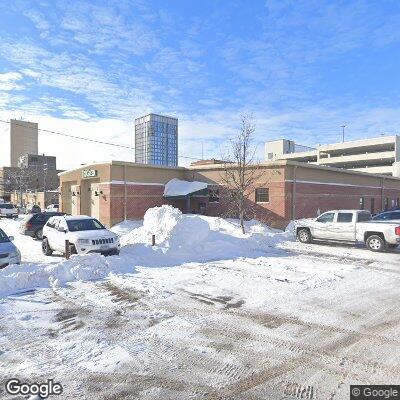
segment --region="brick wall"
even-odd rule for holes
[[[377,213],[385,209],[385,198],[389,197],[389,208],[392,208],[392,200],[396,201],[400,196],[400,190],[390,189],[383,190],[383,204],[381,200],[381,188],[367,187],[345,186],[321,184],[301,183],[297,182],[296,185],[295,219],[317,217],[317,211],[323,212],[334,209],[361,209],[360,198],[364,198],[364,209]],[[290,220],[292,217],[292,200],[293,182],[286,182],[286,214]],[[372,199],[374,199],[374,209],[372,209]]]

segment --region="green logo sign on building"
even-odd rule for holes
[[[82,171],[82,177],[85,178],[92,178],[97,176],[97,170],[91,169],[86,169]]]

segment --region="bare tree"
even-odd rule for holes
[[[252,142],[255,131],[255,126],[251,116],[242,116],[241,121],[240,128],[237,136],[230,141],[230,154],[225,159],[223,170],[221,177],[228,206],[228,212],[232,213],[239,218],[242,232],[245,233],[244,221],[249,215],[254,203],[250,202],[249,198],[252,194],[255,182],[261,178],[262,172],[259,166],[255,161],[256,148]]]

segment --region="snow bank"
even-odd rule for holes
[[[168,197],[169,196],[185,196],[191,193],[199,191],[207,188],[208,187],[207,183],[203,182],[195,181],[186,181],[175,178],[168,182],[165,186],[164,192],[164,196]]]
[[[179,209],[164,205],[150,209],[146,212],[142,227],[140,222],[126,221],[113,228],[120,236],[122,246],[120,256],[105,257],[97,254],[81,256],[72,256],[70,260],[64,260],[49,264],[48,259],[55,260],[51,257],[43,257],[47,260],[36,263],[23,263],[19,266],[11,265],[0,271],[0,296],[3,296],[40,287],[62,286],[69,282],[103,279],[110,274],[123,274],[135,272],[137,267],[153,267],[174,266],[192,262],[203,262],[246,257],[253,258],[283,251],[275,248],[280,243],[289,239],[291,234],[271,229],[257,221],[246,221],[246,234],[242,233],[238,221],[197,215],[183,215]],[[151,237],[154,233],[157,246],[151,247]]]
[[[30,290],[37,287],[46,287],[61,286],[68,282],[79,280],[94,280],[106,277],[110,271],[110,266],[106,258],[96,254],[92,254],[87,256],[77,257],[73,257],[69,260],[64,260],[58,263],[53,264],[35,263],[30,263],[18,265],[12,265],[0,270],[0,295],[4,296],[11,293]]]
[[[119,236],[121,236],[130,232],[134,229],[138,228],[138,227],[142,226],[143,222],[144,221],[138,220],[127,220],[119,223],[110,228],[110,230]]]
[[[144,216],[143,226],[121,237],[121,242],[124,246],[122,254],[135,254],[142,264],[147,266],[156,264],[162,266],[190,262],[201,262],[241,257],[253,257],[272,252],[279,243],[289,240],[290,234],[268,228],[265,224],[255,221],[246,222],[246,234],[242,233],[238,221],[214,217],[209,217],[198,215],[185,215],[179,210],[170,206],[165,205],[149,209]],[[151,235],[155,235],[156,241],[156,246],[150,247]]]

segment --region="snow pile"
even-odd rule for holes
[[[0,270],[0,295],[4,296],[11,293],[30,290],[37,287],[52,287],[65,285],[65,283],[80,280],[95,280],[104,278],[110,273],[111,269],[108,259],[98,254],[89,254],[91,255],[73,257],[69,260],[64,260],[58,263],[53,264],[35,263],[30,263],[18,265],[12,265]]]
[[[185,196],[191,193],[199,191],[207,188],[208,187],[207,183],[203,182],[195,181],[186,181],[175,178],[168,182],[165,186],[164,192],[164,196],[168,197],[181,196]]]
[[[119,236],[126,234],[139,227],[142,225],[142,221],[131,220],[127,220],[119,223],[113,226],[110,230]]]
[[[291,234],[271,229],[257,221],[246,221],[246,234],[242,233],[238,221],[197,215],[183,215],[180,210],[170,206],[166,205],[150,209],[146,212],[142,227],[140,222],[126,221],[114,227],[113,231],[119,234],[122,246],[120,256],[105,257],[98,254],[77,255],[68,260],[53,263],[54,257],[44,257],[37,263],[32,262],[9,266],[0,271],[0,296],[29,290],[40,287],[64,286],[67,282],[104,279],[111,274],[124,274],[136,272],[137,267],[156,267],[175,266],[187,263],[235,259],[239,257],[255,258],[283,251],[275,248],[277,245],[288,240]],[[151,235],[156,237],[156,246],[151,246]],[[33,244],[37,243],[29,238]]]
[[[265,225],[255,221],[246,221],[246,234],[242,233],[238,221],[234,220],[226,220],[222,218],[197,215],[185,215],[179,210],[171,206],[166,205],[149,209],[144,216],[143,226],[121,237],[121,242],[124,246],[122,254],[128,253],[135,255],[141,259],[141,265],[169,265],[187,262],[201,262],[241,257],[254,257],[270,253],[280,242],[289,240],[290,235],[280,231],[272,230]],[[155,235],[156,246],[150,247],[151,235]]]

